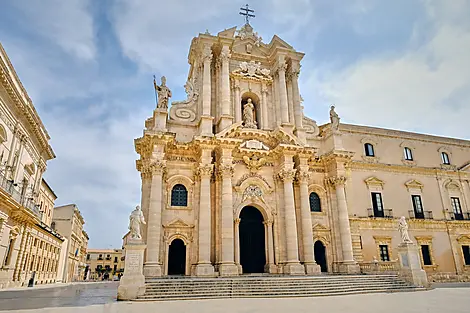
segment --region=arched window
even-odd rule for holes
[[[187,206],[187,202],[188,194],[187,190],[185,186],[181,184],[176,184],[173,188],[171,194],[171,206]]]
[[[405,160],[409,160],[412,161],[413,159],[412,150],[410,148],[406,147],[404,149],[404,156]]]
[[[365,155],[370,157],[374,157],[375,156],[374,149],[373,145],[369,143],[367,143],[364,145],[365,151]]]
[[[444,152],[441,152],[442,163],[445,164],[450,164],[450,161],[448,153]]]
[[[313,192],[311,192],[309,198],[310,204],[310,208],[311,212],[321,212],[321,203],[320,198],[317,193]]]

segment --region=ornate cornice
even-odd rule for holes
[[[304,183],[308,184],[308,183],[310,179],[311,175],[308,171],[302,170],[298,170],[296,175],[296,179],[300,184]]]

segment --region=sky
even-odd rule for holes
[[[237,12],[246,3],[229,0],[152,0],[16,0],[2,2],[0,13],[0,39],[50,135],[57,158],[48,162],[45,178],[58,196],[56,205],[76,203],[85,219],[91,248],[119,248],[128,225],[128,215],[140,201],[140,176],[135,167],[136,154],[133,140],[141,136],[145,119],[150,117],[155,106],[152,76],[166,76],[168,85],[173,93],[172,101],[185,99],[184,86],[188,69],[187,57],[191,39],[207,30],[212,34],[234,26],[241,27],[245,20]],[[250,23],[268,44],[275,33],[297,50],[305,53],[299,79],[305,114],[321,124],[328,122],[329,105],[334,104],[342,122],[404,130],[470,140],[470,18],[470,0],[351,0],[346,2],[341,0],[256,0],[250,4],[256,16]]]

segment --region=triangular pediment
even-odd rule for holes
[[[234,27],[227,29],[218,33],[218,36],[221,37],[233,38],[235,37],[235,33],[237,28],[235,25]]]
[[[465,163],[460,167],[459,168],[460,171],[469,172],[470,172],[470,161],[469,161]]]
[[[195,226],[188,224],[181,219],[177,218],[173,220],[163,227],[168,228],[191,228]]]
[[[378,178],[374,176],[372,176],[368,178],[363,181],[368,185],[377,186],[382,186],[384,185],[384,181],[383,181]]]
[[[325,226],[318,223],[315,223],[317,224],[313,225],[312,229],[315,231],[328,231],[329,229]]]
[[[417,189],[421,189],[425,186],[422,183],[414,179],[408,180],[410,181],[405,182],[405,186],[409,189],[412,188]]]
[[[276,35],[274,35],[269,44],[269,49],[280,48],[293,49],[293,47]]]
[[[254,39],[254,38],[249,37],[242,40],[236,40],[232,48],[232,52],[243,54],[247,54],[260,57],[267,57],[267,49],[263,47],[263,44],[259,45],[257,45]]]

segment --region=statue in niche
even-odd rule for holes
[[[339,127],[340,119],[338,115],[335,111],[335,107],[333,104],[330,109],[330,113],[331,129],[335,131],[339,129]]]
[[[167,109],[168,107],[168,103],[169,99],[172,95],[171,91],[166,85],[166,77],[162,75],[161,80],[161,84],[159,87],[156,83],[154,79],[154,84],[155,90],[158,95],[157,108],[163,109]]]
[[[407,243],[412,243],[412,241],[409,236],[408,231],[408,225],[404,216],[403,216],[399,218],[398,229],[400,233],[402,242],[402,243],[409,244]]]
[[[146,224],[144,217],[139,205],[137,205],[135,209],[132,212],[129,218],[129,225],[130,235],[131,239],[138,239],[138,240],[142,239],[141,232],[140,228],[141,224]]]
[[[247,102],[244,106],[243,111],[243,119],[244,127],[247,128],[252,128],[256,129],[257,127],[257,123],[254,119],[254,112],[255,108],[251,98],[247,98]]]

